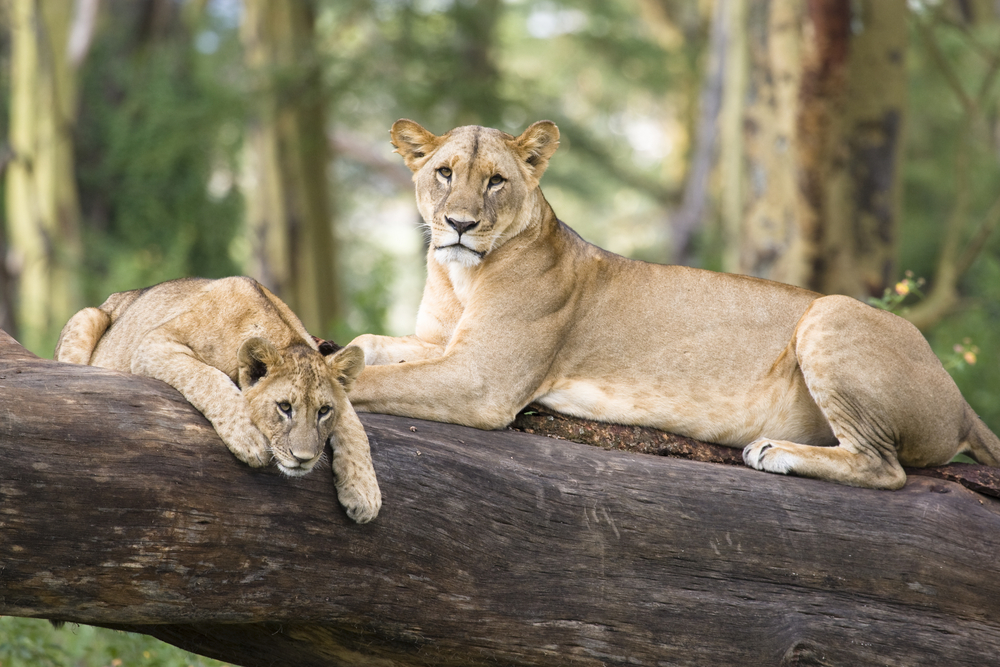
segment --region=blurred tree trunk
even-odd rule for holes
[[[80,260],[79,209],[74,171],[73,133],[76,115],[76,67],[83,55],[70,51],[70,36],[74,18],[74,0],[10,0],[8,11],[12,34],[10,139],[13,156],[6,173],[6,201],[9,251],[7,264],[17,284],[16,317],[23,342],[36,350],[51,347],[61,326],[81,304],[75,275]]]
[[[339,285],[337,277],[330,186],[327,175],[330,153],[326,133],[326,110],[320,64],[315,47],[315,16],[312,2],[270,2],[266,0],[246,0],[242,31],[247,63],[256,80],[256,108],[248,129],[245,196],[252,255],[250,273],[282,297],[314,334],[327,335],[339,313]]]
[[[16,302],[15,291],[16,286],[9,271],[7,261],[9,244],[6,239],[5,225],[0,224],[0,329],[8,333],[13,337],[17,337],[19,334],[16,322],[16,317],[14,306]],[[4,162],[4,171],[8,163]],[[10,158],[6,155],[5,160]]]
[[[731,236],[726,269],[799,285],[825,293],[844,293],[859,297],[879,295],[894,276],[899,209],[902,136],[905,101],[905,51],[907,43],[907,11],[905,0],[772,0],[766,3],[731,3],[745,32],[747,75],[728,73],[725,116],[731,138],[736,122],[741,125],[742,142],[738,153],[730,146],[723,160],[724,175],[740,178],[733,192],[723,193],[727,229],[739,231]],[[731,55],[729,64],[739,66],[739,58]]]

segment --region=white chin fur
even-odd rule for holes
[[[300,467],[289,467],[277,462],[277,466],[282,473],[283,474],[290,477],[301,477],[311,472],[312,466],[306,468]]]
[[[477,253],[461,245],[454,245],[436,249],[434,255],[436,260],[442,265],[455,264],[468,268],[474,267],[481,263],[482,259]]]

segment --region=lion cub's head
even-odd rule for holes
[[[391,129],[392,142],[414,174],[418,207],[430,230],[435,260],[444,265],[452,263],[468,267],[478,265],[487,254],[524,229],[532,219],[537,200],[530,195],[538,189],[538,182],[559,142],[559,131],[551,121],[537,121],[518,137],[493,129],[476,126],[458,127],[439,138],[413,121],[403,119],[396,122]]]
[[[238,383],[249,406],[253,423],[269,440],[272,453],[280,470],[291,476],[303,475],[311,471],[323,453],[326,442],[337,435],[341,416],[349,411],[354,414],[345,392],[364,368],[364,355],[360,348],[349,346],[328,357],[324,357],[316,350],[304,344],[294,345],[281,350],[265,339],[256,337],[245,340],[238,352]]]

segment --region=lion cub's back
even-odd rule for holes
[[[111,316],[111,325],[98,342],[91,359],[91,365],[129,372],[133,355],[137,347],[150,332],[188,310],[200,298],[214,281],[200,278],[186,278],[165,282],[151,287],[112,294],[99,308]]]
[[[262,335],[278,345],[286,345],[289,341],[306,335],[302,325],[286,306],[253,279],[244,276],[217,279],[187,278],[170,281],[147,288],[113,294],[99,307],[111,316],[111,325],[99,341],[91,359],[91,365],[129,372],[136,349],[150,333],[161,327],[170,326],[179,340],[193,349],[210,347],[214,348],[212,356],[235,357],[236,346],[249,335]],[[219,360],[202,359],[213,366]]]

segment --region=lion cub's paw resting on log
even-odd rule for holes
[[[650,427],[743,449],[746,464],[761,470],[809,476],[863,487],[898,488],[906,482],[902,466],[942,465],[962,451],[991,466],[1000,464],[1000,442],[973,412],[918,330],[902,319],[844,296],[827,296],[760,279],[630,260],[590,245],[555,217],[538,184],[558,144],[559,130],[548,120],[533,124],[519,137],[479,126],[460,127],[438,137],[410,120],[399,120],[391,130],[392,143],[414,175],[417,205],[431,233],[427,259],[427,279],[413,337],[360,336],[352,343],[364,349],[368,365],[349,392],[356,409],[464,424],[487,429],[502,428],[532,400],[566,415]]]
[[[281,300],[250,278],[235,277],[216,280],[186,279],[167,282],[150,288],[113,294],[98,308],[85,308],[72,317],[61,333],[55,356],[58,361],[90,365],[155,377],[173,386],[210,421],[234,456],[254,467],[264,466],[274,459],[281,471],[292,477],[310,472],[322,456],[326,442],[331,441],[338,496],[351,518],[362,524],[376,518],[381,505],[381,496],[371,459],[367,436],[345,393],[364,367],[362,351],[350,346],[325,359],[299,320]]]

